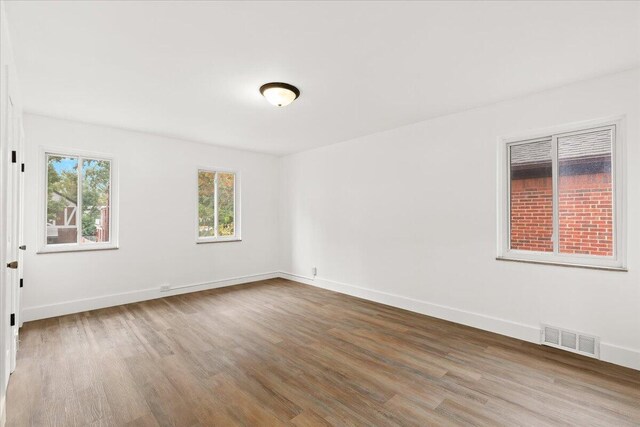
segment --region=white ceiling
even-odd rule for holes
[[[7,1],[6,8],[26,111],[161,134],[191,140],[277,154],[290,153],[337,142],[453,112],[640,65],[640,2],[448,2],[236,2],[230,3],[174,1],[63,2]],[[300,87],[301,98],[286,108],[274,108],[259,95],[258,86],[269,81],[284,81]]]

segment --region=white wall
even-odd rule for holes
[[[294,275],[310,276],[313,265],[319,270],[315,281],[299,277],[302,281],[536,342],[541,322],[601,336],[603,359],[640,369],[640,116],[640,71],[636,69],[522,98],[427,121],[283,158],[281,178],[282,269]],[[496,261],[497,141],[500,136],[618,115],[626,115],[628,179],[628,273]]]
[[[162,283],[177,286],[205,283],[209,285],[183,289],[179,292],[259,279],[266,273],[278,271],[278,191],[279,159],[273,156],[221,148],[146,134],[26,114],[24,123],[27,142],[26,181],[26,250],[23,295],[23,316],[25,321],[88,309],[168,295],[158,291]],[[39,240],[38,185],[44,165],[39,156],[40,147],[85,150],[113,154],[117,159],[119,171],[119,250],[44,254],[36,254]],[[221,167],[238,171],[241,175],[242,242],[195,244],[196,172],[198,166]]]

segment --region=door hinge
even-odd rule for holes
[[[12,313],[10,316],[10,326],[15,326],[15,313]]]
[[[23,162],[21,165],[21,172],[25,172],[25,165]]]
[[[7,264],[7,268],[13,269],[17,269],[18,267],[18,261],[13,261],[8,263]]]
[[[14,149],[11,153],[12,161],[12,163],[17,163],[17,153]]]
[[[26,250],[27,246],[26,248],[26,245],[20,245],[18,249],[22,250]]]
[[[24,279],[22,278],[20,278],[19,285],[20,288],[23,288],[24,282],[23,283]]]

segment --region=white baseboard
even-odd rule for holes
[[[539,344],[540,338],[540,329],[536,327],[467,311],[457,309],[420,300],[334,281],[318,277],[314,278],[283,272],[281,277],[318,287],[392,306],[469,326]]]
[[[528,325],[512,321],[454,308],[407,297],[334,281],[318,277],[310,277],[281,271],[280,277],[294,281],[388,305],[488,331],[537,344],[540,344],[540,326]],[[640,370],[640,351],[626,348],[607,343],[601,342],[600,359],[604,361],[638,370]]]
[[[1,399],[0,400],[0,427],[4,427],[6,423],[6,388],[3,395]]]
[[[640,370],[640,351],[604,342],[600,342],[600,359],[614,364],[638,370]]]
[[[69,301],[60,303],[23,308],[21,317],[25,322],[81,312],[85,311],[154,299],[175,295],[230,286],[275,278],[280,276],[278,272],[270,272],[217,280],[206,282],[175,286],[166,291],[160,291],[160,287],[149,288],[140,290],[91,298]]]
[[[161,292],[159,287],[47,305],[27,307],[22,310],[22,318],[25,322],[102,308],[210,289],[218,288],[279,277],[353,296],[450,321],[534,343],[539,344],[540,340],[539,326],[534,326],[432,303],[416,299],[316,277],[316,278],[285,272],[270,272],[172,287],[169,291]],[[619,346],[601,341],[600,356],[601,360],[638,370],[640,370],[640,351]],[[0,401],[0,412],[3,408]]]

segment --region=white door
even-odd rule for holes
[[[13,372],[15,368],[18,339],[18,327],[16,319],[19,289],[19,259],[20,195],[20,179],[19,144],[20,126],[16,117],[14,104],[9,96],[7,116],[8,152],[9,156],[7,174],[7,203],[6,216],[8,229],[6,239],[7,278],[6,300],[6,312],[10,317],[8,336],[8,341],[5,345],[9,372]]]

